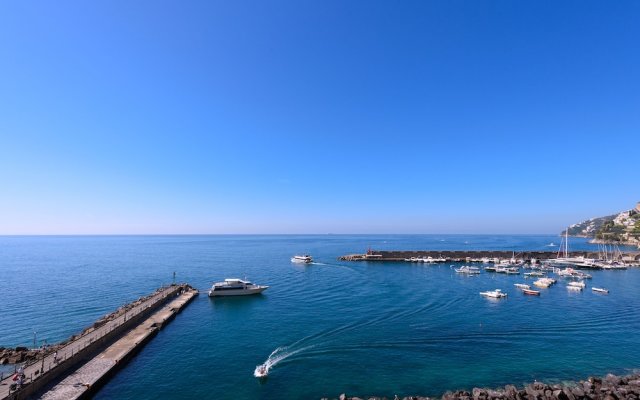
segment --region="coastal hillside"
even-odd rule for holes
[[[568,235],[573,236],[593,238],[593,242],[616,243],[634,245],[640,247],[640,202],[638,202],[635,208],[612,215],[594,218],[571,225],[568,229]],[[561,234],[565,234],[564,230]]]

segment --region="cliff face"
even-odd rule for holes
[[[601,242],[627,244],[640,246],[640,201],[634,209],[620,212],[620,213],[603,217],[594,218],[572,225],[568,229],[568,234],[572,236],[589,237]],[[562,234],[566,233],[563,230]]]

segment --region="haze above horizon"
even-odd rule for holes
[[[637,160],[640,132],[640,2],[607,2],[409,1],[400,3],[377,1],[324,1],[60,2],[4,1],[0,9],[0,235],[23,234],[410,233],[558,233],[569,224],[633,208],[640,197]]]

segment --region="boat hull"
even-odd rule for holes
[[[298,258],[294,257],[290,259],[292,263],[296,263],[309,264],[313,262],[314,261],[310,258]]]
[[[267,286],[262,286],[255,288],[251,288],[232,290],[209,290],[209,297],[244,296],[248,295],[252,295],[261,293],[269,287]]]

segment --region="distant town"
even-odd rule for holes
[[[567,229],[570,236],[593,238],[592,243],[611,243],[638,246],[640,249],[640,202],[638,202],[634,208],[629,210],[623,211],[617,214],[601,217],[594,218],[572,225]],[[562,234],[566,233],[563,230]]]

